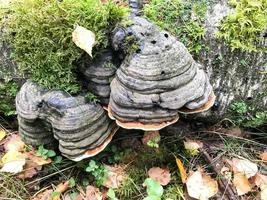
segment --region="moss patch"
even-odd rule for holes
[[[7,81],[9,82],[1,83],[0,84],[0,113],[2,113],[6,116],[14,115],[15,113],[15,102],[14,104],[15,97],[19,87],[18,87],[17,83],[16,83],[12,81]]]
[[[20,70],[27,74],[31,79],[48,88],[61,89],[71,93],[75,93],[80,89],[73,71],[75,70],[74,61],[80,58],[83,51],[76,47],[71,38],[71,34],[77,24],[85,27],[94,32],[96,36],[97,43],[93,52],[98,52],[105,48],[109,45],[108,35],[118,21],[122,19],[126,11],[125,8],[119,7],[110,1],[104,4],[97,0],[66,0],[62,1],[52,0],[45,1],[41,0],[16,0],[11,2],[10,6],[6,9],[1,11],[2,14],[0,20],[1,24],[6,28],[5,37],[13,48],[13,56],[18,65]]]
[[[204,37],[206,30],[203,25],[205,18],[206,10],[207,12],[208,1],[205,0],[195,1],[169,0],[152,0],[144,6],[144,15],[149,19],[154,22],[163,29],[168,31],[177,36],[180,41],[187,47],[190,53],[199,54],[201,50],[205,49],[204,42]]]
[[[267,26],[267,19],[266,15],[267,11],[267,0],[239,0],[241,1],[234,0],[230,0],[229,3],[234,8],[234,12],[230,14],[221,21],[220,30],[217,34],[218,37],[221,38],[229,44],[232,50],[237,49],[244,51],[260,51],[264,50],[266,53],[267,51],[266,45],[260,45],[264,40],[263,33]]]

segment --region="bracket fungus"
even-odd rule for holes
[[[198,63],[194,61],[186,47],[168,32],[159,30],[157,26],[145,19],[140,17],[132,17],[133,24],[124,30],[124,39],[122,36],[122,30],[118,29],[114,34],[113,39],[113,44],[117,49],[124,46],[123,44],[128,35],[134,36],[139,47],[136,51],[126,56],[118,70],[116,71],[116,75],[111,84],[111,90],[109,106],[108,105],[109,116],[114,119],[119,126],[129,129],[141,129],[147,131],[156,131],[178,121],[178,112],[189,113],[203,112],[208,109],[213,105],[215,98],[208,77]]]
[[[87,86],[88,90],[95,94],[99,98],[101,103],[105,105],[109,104],[110,88],[110,83],[113,78],[114,78],[117,67],[113,59],[112,53],[109,51],[107,51],[97,56],[91,63],[82,65],[80,69],[82,73],[87,81]]]
[[[104,149],[111,140],[114,134],[118,129],[115,123],[109,119],[105,111],[100,105],[92,103],[87,103],[84,97],[80,96],[76,97],[72,97],[63,91],[45,90],[33,82],[27,81],[22,87],[16,98],[16,105],[19,122],[19,131],[24,141],[29,144],[36,145],[47,144],[53,140],[53,136],[59,143],[59,149],[63,155],[72,160],[78,161],[95,155]]]

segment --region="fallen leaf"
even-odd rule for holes
[[[6,131],[2,129],[0,129],[0,141],[4,139],[6,136]]]
[[[267,188],[266,188],[262,190],[261,189],[260,196],[261,200],[267,200]]]
[[[37,165],[37,164],[31,161],[26,161],[26,165],[24,167],[23,171],[18,174],[18,178],[23,179],[31,178],[37,174],[38,172],[39,171],[40,171],[42,167]]]
[[[184,140],[184,145],[185,149],[189,151],[192,155],[195,155],[199,153],[199,149],[203,147],[203,143],[199,141],[189,140],[189,139],[185,141]]]
[[[267,187],[267,176],[265,175],[263,175],[259,173],[257,173],[255,177],[255,184],[262,190],[266,189]]]
[[[237,191],[237,194],[240,196],[245,194],[251,191],[251,189],[252,189],[247,177],[246,176],[245,174],[241,173],[236,173],[234,174],[233,183]]]
[[[262,161],[267,161],[267,152],[263,152],[265,153],[260,154],[260,159],[261,157]]]
[[[186,183],[187,189],[189,196],[194,198],[202,200],[206,200],[211,197],[215,195],[218,191],[218,185],[217,181],[212,179],[211,177],[205,174],[202,170],[198,169],[197,171],[193,172],[191,172],[187,179]]]
[[[72,39],[75,44],[80,48],[84,50],[92,57],[92,49],[95,44],[95,34],[91,31],[81,26],[77,25],[75,29],[72,34]]]
[[[21,137],[19,135],[15,134],[11,135],[10,137],[4,146],[6,151],[6,152],[11,151],[16,151],[20,152],[23,151],[25,144],[21,139]]]
[[[41,166],[46,165],[51,163],[53,161],[49,158],[45,159],[43,157],[37,156],[35,152],[33,151],[29,151],[31,152],[26,152],[23,154],[26,159],[29,160],[30,160],[35,163],[39,166]]]
[[[153,167],[149,169],[148,174],[149,177],[158,182],[162,185],[165,186],[170,182],[171,178],[171,177],[170,173],[168,169],[164,169],[157,167]]]
[[[49,190],[44,190],[44,191],[29,199],[32,200],[51,200],[51,195],[53,191],[52,189],[47,189]]]
[[[102,200],[103,198],[103,196],[99,189],[100,188],[97,188],[93,186],[90,185],[86,187],[86,200]]]
[[[236,173],[241,173],[246,174],[244,175],[248,178],[252,177],[256,175],[258,171],[258,168],[256,164],[250,161],[245,159],[241,159],[233,158],[232,160],[232,164],[233,172]]]
[[[180,159],[176,157],[175,156],[176,162],[176,163],[178,167],[182,181],[182,183],[186,183],[187,176],[186,171]]]
[[[117,165],[113,166],[105,165],[105,167],[107,171],[107,177],[103,184],[105,187],[110,188],[119,188],[124,180],[125,180],[126,177],[125,173],[124,168],[125,167]]]
[[[13,151],[8,151],[2,158],[3,167],[2,168],[0,171],[3,172],[7,172],[15,174],[21,172],[23,169],[24,164],[25,166],[26,161],[22,153],[21,153],[17,151],[11,150]]]

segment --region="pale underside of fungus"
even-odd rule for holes
[[[197,62],[195,62],[185,46],[174,37],[166,31],[162,31],[152,23],[141,17],[132,17],[133,25],[126,28],[124,37],[122,40],[122,31],[118,30],[114,35],[113,40],[113,44],[118,50],[126,39],[125,38],[134,36],[139,47],[136,51],[126,56],[119,69],[117,70],[116,75],[111,84],[111,90],[109,108],[109,115],[114,118],[121,127],[128,128],[136,127],[145,130],[158,130],[178,120],[178,111],[192,113],[205,111],[213,105],[215,98],[207,75]]]
[[[16,98],[16,106],[19,122],[19,132],[27,144],[38,145],[48,144],[54,140],[53,137],[59,142],[59,149],[63,155],[74,161],[78,161],[95,155],[104,149],[111,140],[118,127],[109,119],[107,114],[100,105],[86,102],[85,98],[81,96],[73,97],[64,92],[50,90],[45,90],[33,82],[27,81],[22,87]]]

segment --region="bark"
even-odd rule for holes
[[[206,16],[206,22],[205,24],[207,31],[205,42],[210,49],[209,52],[201,55],[200,62],[205,65],[207,71],[210,76],[210,80],[214,88],[215,93],[217,97],[215,107],[210,113],[220,118],[226,115],[229,110],[229,106],[234,102],[242,100],[246,102],[256,110],[262,111],[267,109],[267,67],[266,62],[267,58],[267,54],[262,52],[255,53],[243,52],[237,50],[233,51],[225,44],[217,39],[215,35],[218,30],[219,23],[222,18],[228,14],[231,10],[228,6],[226,0],[222,0],[212,5],[209,9]]]

